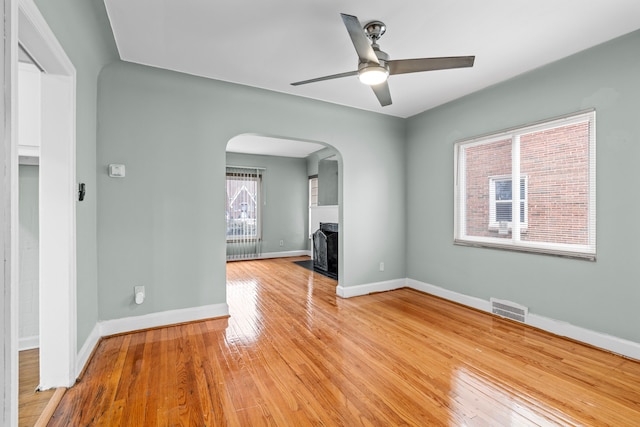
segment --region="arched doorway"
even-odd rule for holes
[[[325,143],[288,138],[250,134],[242,134],[231,139],[227,145],[227,200],[225,206],[225,218],[227,222],[227,259],[253,259],[311,255],[312,247],[311,236],[321,222],[341,223],[342,163],[341,154],[333,147]],[[247,241],[259,241],[259,244],[242,244],[237,237],[243,230],[248,231]],[[244,168],[247,172],[246,186],[237,183],[241,178],[234,177]],[[261,191],[254,197],[250,196],[246,189],[253,185]],[[242,209],[247,204],[252,217],[248,219]],[[234,250],[243,246],[249,250],[245,252]]]

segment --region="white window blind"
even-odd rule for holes
[[[547,121],[457,143],[455,147],[456,174],[455,199],[455,244],[483,246],[585,258],[595,260],[596,251],[595,166],[595,112],[590,111]]]
[[[261,227],[263,198],[262,193],[262,180],[264,170],[260,168],[238,167],[226,166],[226,219],[227,259],[229,260],[257,258],[261,252]]]

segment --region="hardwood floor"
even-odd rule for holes
[[[506,426],[539,425],[640,426],[640,363],[407,289],[342,300],[335,295],[336,282],[294,265],[291,258],[260,261],[237,262],[228,264],[228,300],[231,318],[216,319],[106,338],[102,340],[82,380],[66,392],[49,426],[177,426],[297,426],[314,425],[337,426]]]
[[[56,390],[49,390],[38,392],[36,390],[39,384],[39,349],[23,350],[19,354],[19,427],[30,427],[34,426],[46,407],[49,401],[54,394]]]

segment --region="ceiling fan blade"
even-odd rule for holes
[[[387,106],[392,104],[392,102],[388,82],[386,81],[377,85],[372,85],[371,87],[379,101],[382,107]]]
[[[349,72],[347,72],[326,76],[312,79],[296,82],[290,84],[293,86],[297,86],[311,83],[334,79],[352,76],[356,76],[358,75],[358,71],[353,71]]]
[[[365,34],[363,28],[357,17],[341,13],[341,16],[360,60],[360,62],[367,62],[379,64],[378,59],[373,49],[369,40]]]
[[[462,56],[458,57],[447,57],[425,58],[415,59],[393,60],[388,61],[390,75],[428,71],[457,68],[472,67],[476,56]]]

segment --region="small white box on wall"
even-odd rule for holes
[[[119,164],[110,164],[108,167],[108,173],[110,177],[115,177],[120,178],[125,177],[125,165]]]

